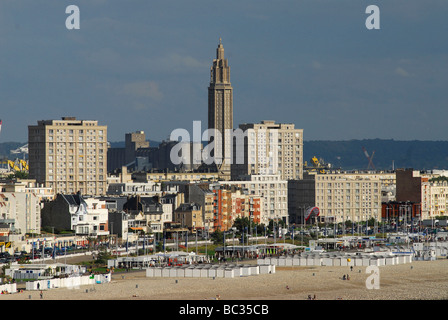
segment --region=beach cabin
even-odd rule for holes
[[[216,269],[216,276],[219,278],[224,278],[225,274],[225,269],[224,267],[220,267]]]
[[[169,277],[177,277],[178,275],[178,270],[181,268],[177,267],[172,267],[174,268],[170,268],[169,273]]]
[[[208,278],[216,278],[217,276],[217,268],[214,266],[210,267],[208,270],[207,268],[208,272]]]
[[[332,258],[328,256],[326,257],[324,257],[323,260],[323,265],[326,266],[333,266],[333,258]]]
[[[281,266],[286,266],[286,258],[284,257],[280,257],[278,260],[278,264],[276,265]]]
[[[313,266],[314,264],[314,257],[310,255],[306,257],[306,265],[309,266]]]
[[[250,267],[250,271],[251,275],[258,275],[260,273],[258,264],[257,266],[251,265]]]
[[[208,265],[204,266],[203,265],[201,269],[200,267],[200,277],[203,278],[207,278],[209,273],[210,266]]]
[[[224,271],[224,277],[227,278],[234,278],[235,270],[231,268],[226,268]]]
[[[300,257],[296,256],[295,255],[292,259],[292,265],[295,266],[300,266]]]
[[[150,267],[146,269],[146,277],[154,277],[154,268]]]
[[[370,258],[366,256],[365,256],[363,257],[362,258],[362,266],[369,266],[370,264]]]

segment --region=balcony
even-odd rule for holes
[[[10,224],[14,224],[15,223],[15,219],[0,219],[0,223]]]

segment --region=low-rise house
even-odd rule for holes
[[[42,227],[49,227],[58,230],[73,230],[75,234],[94,236],[103,236],[109,234],[108,227],[108,212],[105,201],[94,198],[85,198],[79,193],[70,195],[62,194],[58,194],[55,200],[44,204],[42,211]]]
[[[173,209],[172,203],[161,203],[159,197],[132,196],[128,198],[128,201],[124,204],[123,209],[131,217],[133,225],[130,225],[130,228],[136,230],[140,230],[146,233],[155,232],[163,232],[164,223],[172,221]]]
[[[202,211],[201,206],[195,203],[183,203],[175,210],[174,217],[174,221],[180,223],[182,227],[185,227],[192,231],[203,227]]]

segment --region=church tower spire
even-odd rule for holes
[[[208,89],[208,128],[218,130],[221,134],[221,141],[215,141],[215,155],[218,150],[222,157],[222,163],[219,167],[223,179],[230,178],[231,153],[232,142],[228,136],[229,130],[233,130],[233,89],[230,82],[230,67],[226,58],[224,58],[224,48],[220,37],[219,42],[216,52],[216,59],[214,59],[210,71],[210,85]]]
[[[213,60],[213,64],[211,68],[211,83],[228,83],[230,86],[230,68],[228,64],[228,60],[224,58],[224,48],[222,44],[222,40],[223,39],[219,38],[219,44],[216,50],[216,59]]]
[[[220,58],[221,60],[224,59],[224,49],[222,44],[222,40],[223,39],[219,38],[219,44],[217,50],[217,57],[218,61]]]

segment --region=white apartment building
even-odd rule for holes
[[[83,228],[87,225],[87,232],[78,232],[81,234],[88,234],[96,236],[100,236],[109,235],[108,224],[108,210],[106,205],[106,201],[93,198],[85,198],[86,208],[87,213],[84,217],[84,222]]]
[[[275,219],[282,220],[286,223],[288,223],[288,182],[280,177],[280,175],[252,175],[244,177],[247,180],[235,181],[223,181],[218,183],[225,185],[235,185],[247,190],[249,195],[257,195],[262,198],[261,219],[261,223],[267,224],[271,220]]]
[[[326,218],[337,223],[349,220],[356,222],[361,221],[365,221],[374,218],[380,221],[381,213],[381,181],[379,175],[366,173],[358,174],[316,174],[316,194],[315,192],[316,205],[320,210],[320,214],[321,218]]]
[[[447,211],[448,209],[448,181],[427,181],[422,183],[422,219],[429,219],[433,218],[437,216],[444,216],[448,215]]]
[[[302,223],[304,213],[308,207],[317,206],[320,210],[320,220],[324,221],[340,223],[348,220],[355,222],[368,220],[374,218],[379,221],[381,217],[382,192],[391,188],[395,182],[395,173],[379,172],[336,172],[318,173],[306,173],[303,180],[289,181],[289,207],[291,220],[295,223]]]
[[[239,134],[235,134],[239,131],[235,131],[234,155],[232,167],[232,179],[237,180],[239,176],[251,174],[256,175],[280,175],[282,180],[302,179],[303,175],[303,129],[296,129],[294,124],[277,124],[273,121],[265,121],[258,124],[242,124],[239,126],[240,134],[244,134],[244,141]]]
[[[29,169],[30,177],[36,180],[38,184],[43,184],[47,187],[53,188],[54,192],[67,194],[79,192],[89,195],[105,195],[107,188],[106,184],[107,172],[107,126],[98,126],[98,121],[86,120],[77,120],[73,117],[63,117],[62,120],[39,120],[37,125],[28,126]]]
[[[39,234],[41,225],[41,214],[40,200],[38,195],[34,193],[24,192],[6,192],[0,191],[0,224],[4,227],[9,229],[9,241],[20,241],[28,233],[32,233]]]

